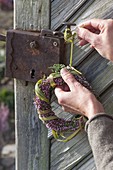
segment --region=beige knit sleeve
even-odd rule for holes
[[[88,134],[89,143],[90,143],[94,157],[97,170],[113,170],[113,117],[104,113],[99,113],[91,119],[87,121],[85,128]]]

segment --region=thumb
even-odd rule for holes
[[[59,99],[65,95],[67,93],[61,89],[62,88],[56,87],[54,91],[57,98]]]
[[[72,74],[65,68],[64,68],[62,69],[61,70],[61,75],[66,84],[68,85],[71,91],[74,89],[74,83],[77,82]]]
[[[77,32],[78,36],[84,40],[88,42],[93,46],[95,46],[94,43],[95,45],[98,40],[99,35],[95,33],[93,33],[87,29],[79,27],[78,26]]]

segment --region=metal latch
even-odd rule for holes
[[[50,73],[50,70],[47,68],[53,65],[53,64],[62,63],[63,58],[64,54],[64,41],[63,34],[60,32],[48,30],[36,31],[28,31],[14,30],[10,30],[7,32],[6,43],[6,76],[9,77],[14,78],[21,79],[26,81],[35,82],[43,76],[44,74],[47,75]]]

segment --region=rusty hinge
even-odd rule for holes
[[[26,81],[35,82],[44,75],[48,75],[51,71],[47,68],[57,63],[62,63],[62,62],[64,55],[64,42],[63,33],[56,31],[47,30],[37,31],[32,31],[14,30],[10,30],[7,32],[6,41],[6,76],[9,77],[14,78],[21,79]]]

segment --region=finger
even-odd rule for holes
[[[99,35],[96,34],[91,32],[88,30],[84,28],[79,28],[77,34],[78,32],[78,36],[82,38],[84,40],[88,42],[93,45],[95,44],[95,41],[96,43],[99,38]]]
[[[84,46],[85,45],[89,43],[81,38],[82,37],[77,36],[78,40],[80,46]]]
[[[56,87],[54,91],[56,96],[58,99],[65,98],[65,97],[68,92],[66,92],[60,88],[58,87]]]
[[[85,40],[81,39],[79,42],[80,47],[81,46],[83,46],[89,43]]]
[[[63,105],[66,101],[68,97],[69,93],[70,92],[66,92],[61,89],[57,87],[55,89],[55,94],[58,99],[58,103],[61,105]]]
[[[79,26],[85,28],[89,29],[94,28],[97,30],[101,30],[103,28],[104,24],[104,20],[100,19],[92,19],[87,21],[86,21],[80,24]]]
[[[78,40],[82,40],[82,38],[77,35]]]
[[[66,82],[72,92],[72,90],[76,87],[74,86],[76,82],[77,83],[78,83],[75,79],[73,75],[65,68],[64,68],[62,69],[61,70],[61,75],[64,81]]]

